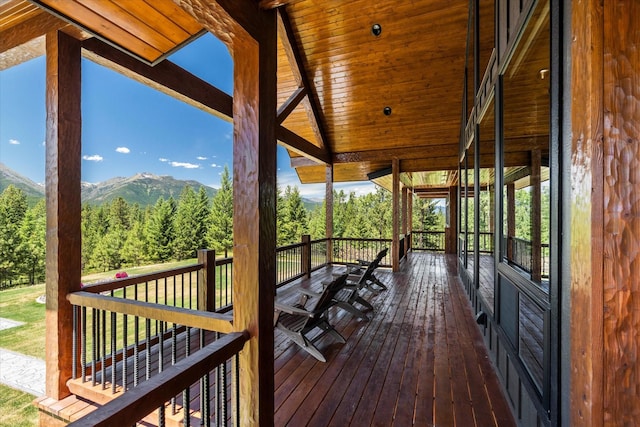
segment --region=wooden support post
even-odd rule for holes
[[[541,282],[542,255],[541,238],[541,150],[531,150],[531,175],[530,182],[532,194],[531,195],[531,239],[532,243],[531,252],[531,279],[536,282]]]
[[[65,382],[72,377],[72,307],[66,298],[69,293],[80,289],[81,273],[81,65],[81,47],[79,41],[61,32],[51,32],[46,35],[46,202],[47,219],[46,250],[46,395],[59,400],[70,394]]]
[[[513,260],[514,254],[514,243],[513,239],[515,236],[516,231],[515,210],[515,184],[513,183],[506,184],[507,190],[507,204],[506,208],[507,220],[507,258],[509,261]]]
[[[276,246],[276,112],[277,108],[276,83],[276,11],[262,11],[269,19],[263,19],[260,40],[237,38],[234,42],[234,148],[233,152],[234,236],[234,326],[240,331],[246,329],[252,336],[239,356],[240,420],[241,425],[273,425],[274,409],[274,336],[273,323],[276,280],[275,252]]]
[[[326,175],[325,182],[326,186],[325,193],[325,214],[326,218],[325,222],[326,226],[327,248],[327,264],[331,264],[333,261],[333,207],[334,203],[333,192],[333,165],[326,165]]]
[[[413,219],[413,191],[409,191],[408,193],[407,208],[408,234],[407,251],[412,248],[412,241]]]
[[[400,259],[400,241],[399,237],[400,223],[400,190],[399,167],[399,161],[397,157],[392,160],[392,270],[395,272],[399,271]]]
[[[446,253],[453,254],[457,254],[458,234],[457,207],[458,207],[458,192],[456,186],[451,186],[449,189],[448,204],[449,202],[448,217],[449,226],[448,229],[448,233],[446,237],[445,249]]]
[[[198,310],[214,312],[215,308],[215,285],[216,281],[215,276],[215,259],[216,255],[215,250],[200,249],[197,254],[199,264],[203,264],[202,272],[198,276]]]
[[[403,186],[401,191],[401,233],[403,236],[404,241],[403,248],[401,258],[405,257],[408,251],[408,236],[407,232],[408,226],[408,208],[407,204],[408,200],[408,188],[405,186]]]
[[[310,235],[302,235],[302,242],[304,245],[302,248],[302,255],[301,260],[302,266],[302,270],[308,279],[311,275],[311,242]]]

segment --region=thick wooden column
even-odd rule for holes
[[[570,295],[571,301],[570,340],[571,377],[570,382],[570,411],[571,425],[590,426],[604,426],[603,403],[604,399],[603,332],[603,274],[602,269],[603,247],[603,187],[602,142],[603,124],[602,117],[603,87],[603,13],[600,0],[586,0],[581,2],[571,2],[572,11],[571,76],[570,94],[564,98],[571,99],[571,129],[569,137],[571,141],[570,164],[570,229],[570,251],[566,260],[570,263]],[[612,365],[606,369],[615,369]]]
[[[61,32],[50,32],[46,37],[46,208],[47,212],[46,263],[46,395],[56,399],[62,399],[70,394],[65,382],[72,377],[72,308],[66,298],[69,293],[80,289],[81,273],[81,60],[80,42]]]
[[[334,211],[333,184],[333,165],[327,165],[326,170],[325,185],[326,183],[325,194],[325,217],[327,244],[327,263],[330,264],[333,260],[333,215]]]
[[[399,245],[400,219],[400,190],[399,167],[399,159],[395,157],[392,161],[392,270],[395,272],[399,271],[400,260]]]
[[[275,263],[276,233],[276,159],[275,113],[277,109],[276,96],[276,11],[271,11],[271,19],[265,20],[261,38],[258,43],[252,39],[235,39],[234,44],[234,148],[233,155],[234,227],[234,325],[237,330],[248,330],[252,336],[240,355],[240,421],[242,425],[273,425],[274,401],[274,339],[273,324],[276,275]]]
[[[233,169],[234,211],[234,273],[233,277],[234,327],[237,331],[248,331],[251,337],[239,356],[239,424],[244,425],[274,425],[274,339],[273,324],[276,275],[275,262],[276,232],[276,129],[277,95],[276,91],[277,41],[277,10],[261,10],[257,2],[250,0],[173,0],[179,6],[192,15],[208,30],[225,43],[231,52],[234,62],[233,122],[234,128]]]

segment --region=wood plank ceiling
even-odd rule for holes
[[[291,161],[303,183],[325,182],[325,163],[314,163],[323,157],[334,164],[334,181],[366,180],[368,174],[390,168],[393,157],[399,159],[405,185],[444,187],[457,181],[458,149],[469,1],[465,0],[419,0],[408,2],[356,0],[329,0],[325,1],[291,0],[281,7],[279,31],[278,103],[286,113],[281,116],[282,126],[319,150],[309,160],[289,144]],[[164,57],[201,33],[202,28],[197,21],[169,0],[40,0],[31,2],[24,0],[0,0],[0,36],[11,26],[28,24],[45,9],[64,20],[150,64],[162,61]],[[390,188],[390,177],[377,179],[380,185]],[[0,53],[14,46],[0,44]],[[45,34],[53,25],[48,23],[39,35]],[[375,23],[381,27],[377,36],[372,29]],[[494,39],[487,37],[488,52]],[[493,28],[482,32],[493,37]],[[493,2],[482,0],[492,10]],[[384,114],[385,107],[390,107],[391,115]]]

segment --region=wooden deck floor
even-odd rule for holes
[[[365,322],[335,307],[330,321],[347,340],[346,344],[337,343],[328,335],[317,343],[327,358],[327,363],[319,362],[277,331],[275,340],[276,402],[275,425],[308,426],[359,426],[511,426],[515,424],[494,372],[461,284],[457,276],[454,256],[428,253],[411,253],[398,274],[384,273],[377,276],[389,285],[389,290],[376,295],[365,295],[375,308],[371,321]],[[327,269],[313,274],[311,288],[331,274],[331,270]]]

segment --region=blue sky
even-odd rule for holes
[[[225,164],[232,168],[232,124],[224,121],[87,60],[82,61],[83,88],[82,99],[83,144],[82,181],[99,182],[118,176],[126,177],[142,172],[173,176],[179,179],[192,179],[214,187],[219,187],[220,174]],[[40,57],[0,72],[0,161],[12,169],[38,183],[43,183],[45,174],[45,57]],[[170,60],[229,94],[233,91],[232,73],[233,62],[225,46],[208,33],[171,56]],[[278,147],[278,182],[280,186],[297,185],[304,196],[319,199],[324,197],[324,185],[302,185],[290,165],[286,150]],[[369,183],[336,184],[335,188],[360,194],[372,191],[374,187]]]

